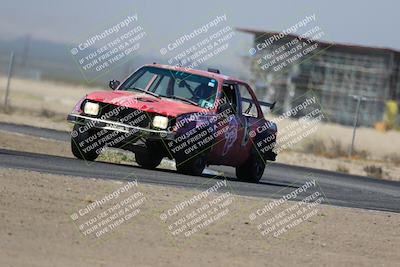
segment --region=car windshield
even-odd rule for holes
[[[141,91],[145,90],[156,94],[160,96],[179,100],[190,104],[197,105],[204,108],[212,108],[214,104],[218,84],[216,80],[206,77],[185,72],[171,70],[154,67],[143,67],[137,71],[127,80],[120,86],[120,90],[135,91],[133,90]]]

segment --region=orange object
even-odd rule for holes
[[[385,132],[387,131],[389,127],[388,127],[387,123],[383,122],[376,122],[374,126],[377,131],[381,132]]]

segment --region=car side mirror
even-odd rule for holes
[[[111,80],[109,83],[109,87],[113,90],[115,90],[120,85],[120,81],[116,80]]]

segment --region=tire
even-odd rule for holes
[[[190,175],[199,176],[202,174],[206,166],[206,158],[204,155],[200,155],[192,158],[188,160],[176,161],[176,166],[178,173]]]
[[[142,167],[148,169],[155,169],[161,162],[163,158],[163,156],[153,152],[143,153],[145,152],[136,152],[135,155],[135,159],[137,164]]]
[[[91,134],[96,134],[96,132],[93,132],[89,134],[88,132],[83,133],[79,133],[79,126],[75,125],[73,129],[73,132],[77,133],[75,137],[72,137],[76,134],[71,134],[71,149],[72,153],[76,158],[89,161],[93,161],[100,155],[95,151],[101,151],[99,150],[95,150],[85,151],[85,146],[81,147],[78,144],[88,138]]]
[[[254,153],[252,153],[247,161],[243,164],[237,167],[236,168],[236,174],[237,178],[241,181],[253,183],[258,183],[260,180],[264,172],[265,168],[265,164],[261,157],[257,155]]]

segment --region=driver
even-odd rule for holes
[[[211,101],[212,95],[214,91],[208,86],[204,84],[199,84],[195,89],[193,95],[194,93],[194,98],[196,98],[196,101],[199,100]]]

